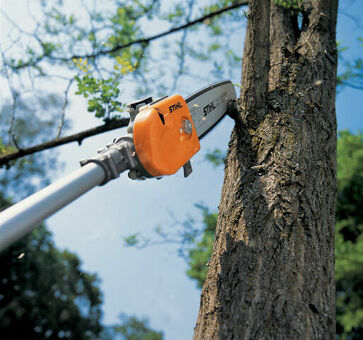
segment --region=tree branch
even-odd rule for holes
[[[45,150],[50,149],[55,147],[73,142],[77,142],[81,144],[83,140],[89,137],[94,136],[99,134],[117,129],[128,125],[129,119],[125,118],[120,119],[112,119],[108,121],[104,124],[75,134],[60,138],[56,138],[50,141],[45,142],[28,148],[20,149],[14,152],[0,156],[0,167],[7,165],[10,161]]]
[[[201,23],[206,20],[214,17],[223,13],[240,7],[248,4],[248,0],[245,0],[220,9],[210,13],[192,21],[189,21],[185,24],[172,28],[171,29],[155,35],[145,38],[138,39],[122,45],[119,45],[109,50],[100,51],[96,53],[82,56],[73,56],[72,58],[68,58],[63,61],[68,61],[74,58],[94,58],[100,55],[105,55],[113,53],[130,46],[136,44],[144,44],[149,42],[179,31],[187,28],[194,25]]]
[[[342,80],[341,85],[350,87],[351,88],[359,90],[363,90],[363,85],[359,86],[361,85],[357,85],[349,82],[343,81]]]
[[[83,55],[74,55],[70,57],[57,57],[49,55],[44,55],[32,62],[25,63],[21,65],[14,67],[15,69],[19,69],[30,66],[34,66],[44,58],[48,58],[52,60],[67,62],[72,60],[75,58],[80,58],[93,59],[100,56],[114,53],[118,51],[136,44],[147,44],[152,41],[187,28],[224,13],[225,12],[235,9],[248,4],[248,0],[242,0],[242,1],[235,3],[231,5],[212,12],[203,16],[199,18],[188,22],[182,25],[172,28],[168,30],[152,36],[148,37],[142,38],[128,42],[128,43],[116,46],[114,48],[107,50],[101,50],[97,52],[89,54]]]

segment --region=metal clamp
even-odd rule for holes
[[[98,151],[98,155],[92,158],[80,161],[81,166],[85,165],[92,162],[99,165],[103,168],[105,175],[105,180],[99,185],[101,186],[105,184],[109,181],[113,179],[118,178],[121,173],[136,166],[136,162],[133,158],[133,152],[134,154],[133,146],[132,137],[126,136],[114,140],[114,142],[110,144],[104,149]]]
[[[141,107],[150,104],[153,98],[149,97],[142,100],[128,104],[128,111],[130,115],[130,120],[127,129],[127,135],[120,137],[114,139],[112,143],[108,144],[105,148],[98,151],[98,155],[92,158],[79,161],[82,167],[83,166],[89,163],[95,163],[101,166],[105,174],[105,180],[99,185],[101,186],[113,179],[118,178],[121,173],[129,169],[129,177],[132,179],[144,179],[148,177],[153,177],[142,166],[136,154],[133,141],[133,126],[136,115],[138,114]]]

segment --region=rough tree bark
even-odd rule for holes
[[[202,292],[200,308],[194,335],[196,339],[335,339],[334,239],[334,222],[336,187],[336,142],[335,87],[337,60],[335,33],[338,0],[321,0],[303,1],[303,24],[299,26],[296,14],[267,0],[251,0],[242,71],[242,88],[235,128],[232,133],[226,162],[225,175],[214,246],[207,276]]]

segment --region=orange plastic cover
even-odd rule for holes
[[[188,108],[186,103],[182,97],[178,95],[173,95],[141,110],[136,116],[133,130],[135,150],[143,167],[153,176],[161,176],[174,174],[181,167],[196,153],[200,150],[200,143]],[[189,124],[189,129],[184,127]]]

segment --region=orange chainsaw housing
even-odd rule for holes
[[[200,150],[200,144],[190,112],[184,99],[180,95],[175,95],[159,101],[154,104],[142,108],[136,116],[134,124],[133,133],[134,142],[136,153],[141,163],[147,172],[153,176],[160,176],[173,174],[186,163],[196,153]],[[189,135],[183,128],[183,123],[187,119],[192,125],[192,131]]]

